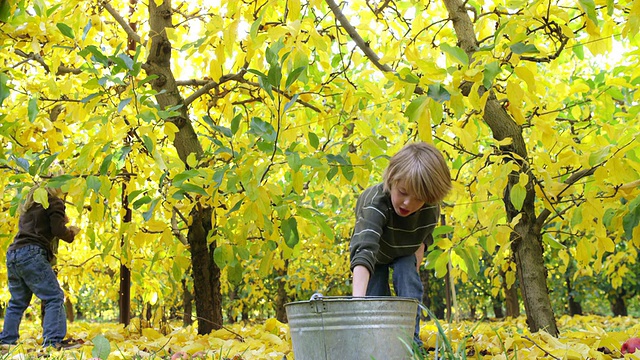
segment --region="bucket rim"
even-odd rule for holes
[[[330,302],[349,301],[347,302],[356,301],[363,301],[367,302],[376,301],[401,302],[413,302],[418,304],[418,300],[413,298],[394,296],[325,296],[317,298],[308,300],[295,301],[284,304],[285,307],[300,304],[308,304],[314,302]]]

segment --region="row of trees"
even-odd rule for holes
[[[510,2],[414,1],[255,1],[209,4],[163,1],[117,3],[74,1],[63,3],[24,0],[0,5],[2,64],[0,71],[0,139],[5,150],[0,158],[3,246],[8,246],[15,231],[17,206],[31,185],[44,182],[64,187],[74,220],[82,224],[85,234],[70,253],[62,253],[60,275],[70,296],[77,299],[85,282],[97,281],[98,300],[120,298],[121,322],[129,321],[129,298],[170,307],[180,301],[170,294],[193,294],[199,333],[207,333],[223,324],[223,298],[238,299],[253,312],[275,307],[277,317],[284,318],[283,304],[317,290],[342,295],[348,287],[347,251],[354,199],[361,189],[378,180],[388,158],[406,142],[420,140],[436,143],[451,162],[456,189],[445,203],[443,221],[426,261],[435,278],[482,281],[493,298],[504,298],[508,314],[518,310],[518,288],[531,330],[558,333],[547,281],[549,272],[568,275],[571,282],[583,277],[601,277],[618,292],[629,279],[640,235],[638,121],[638,69],[632,65],[638,46],[639,1],[597,3],[592,0]],[[62,169],[65,175],[51,177],[52,166]],[[224,309],[233,317],[247,309]]]

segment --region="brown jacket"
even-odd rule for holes
[[[24,213],[20,216],[19,223],[19,230],[8,250],[14,250],[27,245],[36,245],[41,247],[47,251],[49,260],[53,259],[52,242],[55,237],[70,243],[74,240],[74,234],[66,225],[65,203],[60,198],[53,196],[48,196],[49,206],[46,210],[40,203],[35,203]]]

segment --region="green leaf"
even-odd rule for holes
[[[450,100],[451,96],[450,94],[445,88],[442,84],[436,83],[438,84],[432,84],[428,86],[428,90],[427,95],[438,102],[442,102]]]
[[[231,133],[235,135],[239,129],[240,123],[240,122],[242,119],[242,115],[243,114],[239,113],[232,119],[231,124]]]
[[[132,98],[127,98],[121,101],[120,102],[117,109],[118,113],[121,113],[124,108],[127,105],[131,102]]]
[[[5,23],[9,21],[9,18],[11,14],[11,10],[10,1],[0,1],[0,21]],[[0,104],[1,106],[1,102],[0,100]]]
[[[106,337],[100,334],[92,339],[94,346],[91,353],[94,358],[99,358],[103,360],[107,360],[111,350],[110,343]]]
[[[48,172],[50,166],[57,157],[59,153],[55,153],[47,157],[41,165],[39,171],[46,172]]]
[[[28,105],[28,118],[30,123],[33,123],[39,111],[38,107],[37,98],[32,96],[29,100]]]
[[[427,98],[427,96],[421,96],[414,98],[411,102],[407,107],[404,113],[407,118],[408,118],[410,122],[416,122],[420,115],[420,110],[424,102]]]
[[[525,44],[521,42],[519,42],[510,46],[511,51],[516,54],[521,55],[519,54],[530,53],[539,53],[539,51],[534,44]]]
[[[10,94],[10,90],[7,85],[9,78],[4,72],[0,72],[0,105],[1,107],[3,102]]]
[[[553,249],[561,249],[566,248],[563,244],[559,242],[552,236],[548,233],[543,234],[543,241]]]
[[[225,267],[234,260],[234,255],[232,247],[228,245],[220,245],[215,248],[214,253],[214,261],[221,269]]]
[[[141,198],[136,200],[132,205],[133,208],[136,209],[140,208],[143,205],[151,202],[153,200],[147,195],[145,195],[145,196]]]
[[[582,44],[577,44],[572,47],[572,49],[574,53],[579,60],[584,60],[584,48]]]
[[[274,127],[269,123],[257,117],[253,117],[251,120],[249,129],[248,133],[256,136],[261,137],[268,142],[273,142],[276,137],[276,132]]]
[[[56,25],[57,27],[63,35],[72,39],[75,39],[75,36],[72,28],[67,25],[63,23],[57,23]]]
[[[285,239],[285,243],[291,248],[298,244],[299,240],[299,236],[298,232],[297,223],[295,217],[291,217],[286,219],[281,222],[281,230]]]
[[[285,105],[284,109],[285,113],[289,108],[295,104],[299,96],[299,94],[295,94]]]
[[[288,89],[300,76],[306,69],[306,65],[302,67],[298,67],[288,74],[285,84],[285,89]]]
[[[640,197],[636,197],[634,200],[629,203],[629,213],[623,217],[623,228],[625,231],[625,235],[629,241],[633,239],[633,231],[636,226],[640,223]]]
[[[595,0],[578,0],[579,3],[583,10],[586,14],[589,19],[596,25],[598,25],[598,21],[596,11],[596,5],[594,1]]]
[[[244,269],[240,263],[238,262],[234,262],[236,263],[227,267],[227,278],[230,283],[236,286],[243,284],[243,275]]]
[[[27,172],[29,172],[30,166],[29,161],[23,158],[15,158],[14,156],[15,161],[17,164],[19,166]]]
[[[611,148],[611,145],[608,145],[590,154],[589,159],[589,165],[593,167],[603,162],[609,157]]]
[[[460,48],[456,46],[452,46],[447,43],[443,43],[439,46],[443,51],[459,61],[462,65],[467,66],[469,65],[469,59],[466,53]]]
[[[83,29],[82,39],[83,41],[86,40],[87,35],[90,30],[92,27],[92,22],[90,18],[87,24]]]
[[[71,175],[61,175],[52,178],[47,182],[48,186],[55,188],[61,188],[66,185],[66,183],[75,178]]]
[[[510,195],[510,200],[516,210],[520,211],[522,208],[526,195],[526,191],[525,187],[520,184],[516,184],[511,188]]]
[[[318,136],[314,133],[312,132],[308,132],[308,137],[309,143],[313,148],[318,149],[319,144],[319,140]]]
[[[444,234],[450,233],[453,232],[454,228],[452,226],[446,225],[442,225],[444,226],[438,226],[433,230],[432,235],[434,239]]]
[[[483,84],[486,89],[489,89],[492,85],[493,81],[495,78],[501,71],[500,63],[496,61],[495,61],[486,65],[483,72]]]
[[[289,152],[287,155],[287,161],[289,165],[290,168],[295,172],[299,171],[302,165],[299,153],[295,152]]]
[[[475,279],[480,271],[479,267],[479,263],[476,252],[472,249],[465,248],[461,247],[456,247],[454,250],[456,254],[457,254],[462,258],[465,263],[467,267],[467,274],[471,279]]]
[[[149,221],[151,218],[153,214],[155,208],[160,200],[160,198],[157,198],[153,200],[147,211],[142,214],[145,221]]]
[[[154,151],[154,143],[152,139],[147,135],[143,135],[142,138],[144,145],[146,149],[149,153],[153,153]]]
[[[90,175],[86,178],[87,188],[92,190],[96,193],[100,193],[99,192],[101,186],[101,182],[99,178],[95,176],[91,175]]]
[[[204,196],[208,196],[207,192],[201,187],[194,184],[184,183],[179,186],[179,188],[187,192],[195,193]]]
[[[268,82],[271,87],[276,87],[277,89],[280,85],[280,84],[282,77],[282,70],[280,66],[278,65],[270,66],[267,77]]]

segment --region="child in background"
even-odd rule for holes
[[[391,296],[389,284],[389,269],[393,269],[392,283],[397,296],[411,298],[421,302],[424,289],[418,271],[424,255],[426,244],[432,242],[432,233],[438,221],[440,212],[439,204],[452,188],[449,169],[442,154],[432,145],[421,142],[408,144],[392,157],[383,175],[383,183],[375,185],[365,190],[356,201],[356,221],[350,244],[351,268],[353,275],[353,296]],[[420,318],[418,313],[414,335],[414,342],[420,349],[424,345],[419,337]]]
[[[64,307],[64,293],[59,284],[50,262],[54,256],[52,246],[55,239],[62,239],[70,244],[81,229],[74,226],[66,226],[68,219],[65,212],[65,204],[60,197],[62,193],[60,189],[47,187],[48,204],[46,208],[41,204],[34,201],[34,193],[39,186],[35,186],[29,193],[24,204],[20,207],[19,230],[7,251],[6,258],[9,291],[11,295],[5,314],[4,327],[0,336],[0,344],[7,345],[16,344],[19,337],[19,328],[24,312],[29,305],[34,294],[41,299],[44,305],[43,332],[43,347],[51,346],[59,350],[79,346],[64,340],[67,332],[66,315]]]

